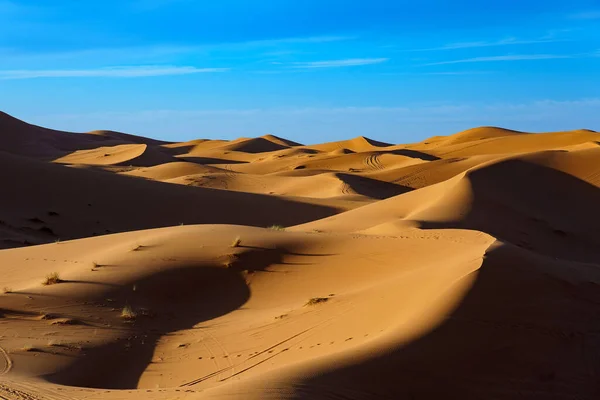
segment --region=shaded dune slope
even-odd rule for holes
[[[0,200],[0,232],[4,233],[5,246],[39,243],[132,230],[193,223],[231,223],[260,226],[275,224],[291,225],[320,218],[337,212],[335,208],[249,193],[229,192],[203,188],[194,188],[133,178],[99,171],[69,168],[64,166],[49,164],[4,154],[0,158],[0,177],[4,183],[3,187],[10,196],[3,196]]]
[[[167,143],[132,135],[109,131],[95,131],[88,134],[66,132],[49,129],[27,123],[0,111],[0,150],[14,154],[48,160],[81,150],[90,150],[105,146],[112,146],[122,144],[132,144],[161,145]]]
[[[503,240],[546,254],[569,259],[599,261],[600,215],[596,211],[600,193],[596,187],[571,175],[519,159],[507,159],[472,169],[447,181],[370,205],[336,216],[299,227],[299,229],[315,229],[355,231],[370,229],[377,233],[377,226],[386,231],[386,225],[399,221],[416,221],[424,228],[459,228],[483,231]]]
[[[312,374],[310,378],[289,384],[286,389],[293,388],[293,394],[280,398],[299,399],[328,399],[341,397],[349,399],[379,398],[384,399],[414,398],[425,399],[454,398],[472,399],[485,398],[509,399],[520,398],[574,398],[591,399],[599,392],[595,375],[600,367],[599,359],[589,359],[589,352],[597,352],[597,342],[593,337],[600,324],[593,316],[598,311],[593,303],[600,299],[595,287],[600,281],[600,271],[581,265],[550,260],[505,244],[488,252],[471,288],[458,306],[441,325],[409,344],[392,346],[384,353],[366,360]],[[380,384],[394,381],[394,385]],[[540,304],[553,304],[545,308]]]

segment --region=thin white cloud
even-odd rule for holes
[[[467,49],[471,48],[494,47],[498,46],[521,45],[531,44],[548,43],[552,43],[560,41],[566,41],[563,39],[559,39],[548,37],[529,40],[525,40],[514,38],[510,38],[494,41],[482,41],[464,42],[452,43],[439,47],[412,50],[415,51],[433,51],[444,50]]]
[[[478,75],[491,74],[496,72],[494,71],[442,71],[440,72],[433,72],[423,73],[426,75],[465,75],[469,76],[474,75]]]
[[[293,68],[307,69],[324,68],[335,68],[344,67],[359,66],[377,64],[383,63],[388,61],[388,58],[355,58],[351,59],[333,60],[324,61],[302,62],[298,62],[293,64]]]
[[[89,131],[93,129],[107,129],[154,136],[158,138],[173,140],[186,140],[200,137],[231,138],[242,136],[255,136],[272,133],[302,142],[326,137],[330,140],[344,139],[358,135],[366,135],[390,142],[412,142],[432,135],[447,134],[477,126],[492,125],[527,131],[554,131],[584,128],[600,130],[600,98],[584,98],[564,101],[550,99],[528,102],[487,103],[483,102],[455,103],[400,104],[389,107],[306,107],[231,109],[143,110],[127,112],[100,112],[76,114],[34,115],[16,115],[38,125],[71,131]],[[398,131],[397,126],[402,126],[404,132],[411,132],[410,136]]]
[[[563,59],[574,58],[578,56],[574,55],[567,55],[545,54],[528,54],[526,55],[509,55],[499,56],[477,57],[464,59],[445,61],[423,64],[425,66],[443,65],[465,63],[492,62],[513,61],[536,60]]]
[[[600,19],[600,10],[591,10],[589,11],[582,12],[571,14],[570,17],[571,19],[588,20],[596,19]]]
[[[246,45],[255,45],[259,46],[272,45],[289,44],[300,43],[324,43],[342,41],[352,40],[357,38],[357,36],[343,36],[323,36],[301,37],[259,40],[246,42],[242,42],[241,44]]]
[[[209,55],[213,52],[245,52],[249,50],[262,49],[266,51],[285,51],[298,53],[296,49],[291,50],[286,46],[320,44],[357,39],[356,36],[311,36],[309,37],[293,37],[237,42],[229,42],[206,44],[160,44],[149,46],[144,46],[93,48],[48,52],[27,52],[17,48],[0,48],[0,58],[5,57],[13,63],[36,63],[55,62],[70,60],[107,60],[112,63],[159,63],[170,62],[180,56],[189,55]]]
[[[116,78],[125,78],[146,77],[176,75],[185,75],[203,73],[224,72],[229,70],[226,68],[201,68],[186,66],[137,66],[133,67],[115,67],[92,69],[66,70],[0,70],[0,78],[5,80],[14,79],[55,78],[91,78],[95,77]]]
[[[569,108],[584,107],[590,107],[596,110],[600,110],[600,98],[583,98],[571,100],[555,100],[547,99],[528,102],[504,103],[466,103],[460,104],[432,103],[389,106],[370,106],[320,107],[291,107],[269,108],[227,109],[199,109],[183,110],[165,109],[128,112],[117,111],[113,112],[99,112],[80,114],[62,114],[53,116],[66,120],[70,119],[121,118],[131,118],[146,121],[150,118],[163,119],[172,119],[176,120],[183,117],[229,116],[276,115],[286,116],[308,114],[330,115],[347,114],[370,114],[379,113],[402,114],[408,117],[417,114],[425,116],[446,114],[450,116],[459,111],[465,112],[470,111],[476,111],[470,116],[478,118],[478,111],[508,111],[538,109],[551,109],[563,107]]]

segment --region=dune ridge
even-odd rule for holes
[[[5,195],[0,198],[0,398],[15,400],[136,399],[352,399],[596,399],[598,394],[600,307],[600,133],[583,129],[566,132],[528,133],[493,127],[481,127],[412,144],[390,144],[363,137],[336,142],[306,145],[270,134],[252,138],[169,142],[113,131],[71,133],[42,128],[0,113],[0,178]]]

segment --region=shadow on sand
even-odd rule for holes
[[[600,399],[600,317],[600,291],[596,282],[600,282],[600,269],[587,270],[588,280],[573,280],[586,266],[579,264],[554,261],[508,244],[488,252],[473,286],[460,304],[437,328],[412,342],[390,349],[387,353],[364,362],[323,371],[310,378],[293,384],[295,392],[291,399],[432,399]]]
[[[600,263],[600,213],[597,208],[600,203],[600,189],[576,177],[557,170],[520,160],[507,160],[471,172],[467,175],[471,189],[472,197],[469,211],[459,219],[445,222],[421,222],[421,229],[448,229],[452,228],[476,230],[485,232],[499,239],[523,248],[554,257],[574,261]]]
[[[49,381],[65,385],[84,387],[115,389],[135,389],[142,374],[150,364],[156,345],[161,337],[170,333],[194,327],[198,323],[218,317],[240,308],[249,298],[250,292],[242,276],[237,272],[223,268],[207,267],[188,267],[163,272],[136,282],[136,292],[120,290],[105,294],[122,304],[130,304],[135,310],[149,309],[152,316],[147,317],[141,316],[136,319],[121,339],[86,351],[84,355],[59,372],[45,377]]]

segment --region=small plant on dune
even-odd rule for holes
[[[273,225],[269,227],[269,229],[279,231],[285,231],[286,228],[284,226],[278,225]]]
[[[143,247],[144,246],[137,244],[139,245],[137,245],[131,250],[134,251],[140,251]]]
[[[241,243],[241,239],[239,236],[235,238],[231,245],[231,247],[236,248],[234,247],[239,247]]]
[[[232,268],[234,265],[239,259],[239,255],[233,253],[228,255],[223,264],[226,268]]]
[[[12,293],[12,288],[8,287],[4,287],[3,289],[3,293],[5,294],[9,294]]]
[[[29,352],[39,351],[38,350],[38,349],[32,345],[30,344],[26,344],[28,345],[23,346],[22,351]]]
[[[137,314],[133,309],[131,306],[127,305],[122,309],[121,314],[121,318],[125,319],[126,320],[135,320],[137,316]]]
[[[57,284],[62,282],[62,281],[58,272],[54,272],[46,276],[45,280],[41,283],[45,286]]]
[[[318,297],[316,298],[312,298],[304,305],[309,306],[311,306],[324,303],[330,300],[328,299],[330,298]]]

